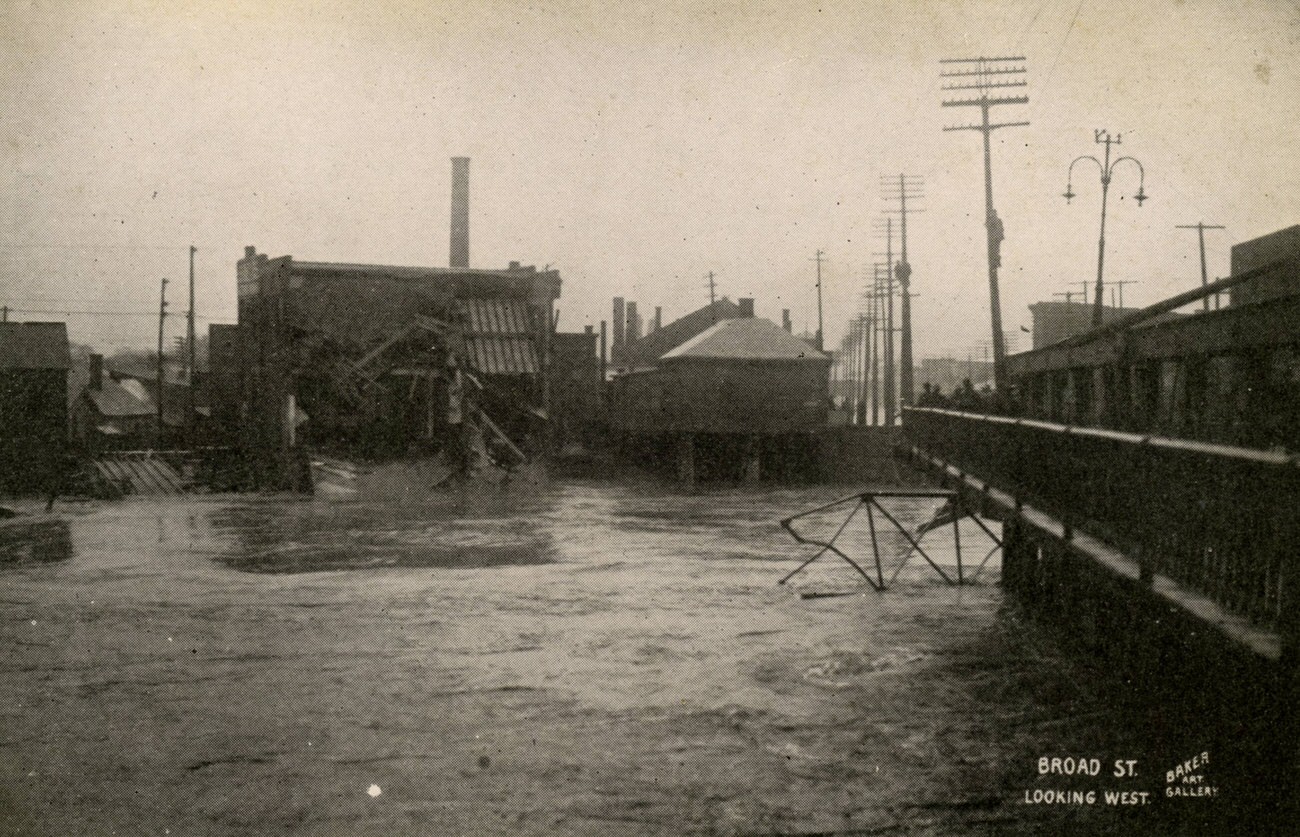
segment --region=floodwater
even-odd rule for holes
[[[1003,606],[995,557],[970,586],[951,587],[917,554],[898,571],[907,543],[877,518],[888,592],[876,594],[847,563],[828,553],[783,587],[776,582],[816,551],[791,540],[777,521],[835,498],[834,488],[707,490],[688,496],[656,483],[560,482],[501,495],[379,505],[277,497],[226,496],[72,504],[0,530],[0,834],[591,834],[1036,833],[1049,824],[1125,826],[1117,811],[1025,805],[1024,789],[1041,786],[1034,764],[1044,754],[1123,755],[1125,731],[1059,652]],[[845,552],[876,572],[861,514],[843,537]],[[960,529],[968,576],[991,545],[969,520]],[[922,541],[932,559],[952,575],[951,526]],[[909,527],[934,511],[930,501],[896,501],[892,511]],[[803,520],[803,532],[831,534],[848,510]]]

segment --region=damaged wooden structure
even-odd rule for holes
[[[235,349],[229,353],[238,370],[228,378],[237,402],[238,439],[264,485],[305,489],[307,452],[317,452],[351,460],[378,462],[434,456],[454,444],[459,430],[448,418],[449,357],[456,359],[468,398],[467,420],[483,431],[488,449],[501,448],[510,457],[525,457],[530,438],[542,434],[551,401],[548,361],[554,330],[554,306],[562,285],[558,272],[512,263],[505,269],[442,268],[299,261],[290,256],[271,258],[249,246],[238,263],[239,319]]]

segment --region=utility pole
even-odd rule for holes
[[[716,302],[716,296],[715,275],[713,271],[708,271],[707,278],[709,282],[710,306]]]
[[[198,249],[192,244],[189,249],[189,306],[187,316],[187,345],[188,349],[187,368],[187,378],[188,390],[186,424],[188,445],[193,449],[195,441],[195,368],[196,364],[195,305],[195,255]]]
[[[1088,292],[1089,283],[1086,281],[1072,282],[1066,283],[1068,287],[1077,284],[1081,286],[1081,294],[1073,291],[1061,292],[1055,292],[1052,296],[1060,297],[1064,297],[1067,304],[1072,303],[1074,296],[1082,295],[1083,300],[1083,304],[1087,306],[1089,297]]]
[[[945,107],[973,106],[981,108],[982,118],[981,124],[944,127],[944,131],[973,130],[981,132],[983,137],[989,289],[992,336],[993,340],[995,383],[1000,392],[1005,392],[1005,346],[1003,340],[997,270],[1000,266],[1000,246],[1004,236],[1004,227],[993,206],[991,170],[990,133],[994,130],[1007,127],[1028,126],[1028,122],[990,123],[989,108],[1002,105],[1028,104],[1028,96],[990,96],[991,90],[1026,87],[1026,81],[1005,79],[1026,74],[1025,57],[945,59],[939,63],[947,65],[961,65],[948,72],[941,72],[941,78],[957,78],[974,83],[953,83],[943,86],[944,91],[970,90],[978,92],[976,98],[947,100],[941,103]]]
[[[860,323],[857,319],[849,321],[849,329],[842,348],[846,367],[846,374],[843,379],[848,385],[846,399],[846,405],[850,411],[850,424],[856,423],[856,385],[857,375],[859,371],[857,367],[857,350],[860,337]]]
[[[1113,281],[1109,284],[1118,288],[1118,305],[1119,309],[1123,309],[1124,305],[1123,294],[1123,286],[1130,284],[1139,284],[1139,280],[1120,280],[1118,281]]]
[[[894,424],[897,405],[895,390],[894,342],[893,299],[894,279],[892,241],[892,217],[885,219],[885,236],[887,244],[883,268],[885,276],[885,296],[884,323],[885,341],[883,347],[884,377],[883,395],[884,401],[884,425],[891,428]],[[877,279],[881,267],[877,265]]]
[[[886,199],[896,199],[900,202],[898,212],[901,219],[901,258],[893,268],[894,274],[900,283],[902,328],[901,337],[900,380],[901,400],[904,405],[912,406],[914,400],[911,317],[909,288],[912,269],[908,259],[907,219],[909,212],[923,211],[914,207],[909,210],[907,203],[909,198],[916,199],[923,198],[924,194],[920,191],[924,183],[923,178],[899,173],[895,193],[886,195]],[[882,180],[882,185],[887,189],[894,189],[892,180]]]
[[[161,281],[160,304],[158,322],[156,384],[156,419],[158,439],[158,447],[162,448],[164,427],[163,393],[164,379],[163,343],[164,337],[164,324],[167,306],[166,297],[166,287],[169,281],[165,277]]]
[[[1204,231],[1207,229],[1216,229],[1221,230],[1226,228],[1220,225],[1207,225],[1202,222],[1192,225],[1177,225],[1177,229],[1197,229],[1199,238],[1200,261],[1202,284],[1204,288],[1208,283],[1208,278],[1205,247]],[[1203,310],[1209,311],[1209,294],[1203,297]]]
[[[860,363],[862,370],[861,379],[859,383],[859,393],[858,424],[867,425],[868,396],[868,380],[870,376],[871,364],[871,332],[873,325],[870,315],[860,314],[862,340],[860,349],[861,353]]]
[[[872,425],[877,426],[880,422],[880,405],[881,350],[882,322],[881,315],[883,299],[879,280],[878,271],[874,271],[872,300],[874,314],[872,324],[872,352],[873,356],[872,377]]]
[[[816,347],[819,351],[823,351],[823,318],[821,266],[825,256],[824,251],[818,249],[815,253],[814,261],[816,261],[817,267],[817,279],[816,283],[817,295],[818,317],[818,325],[816,335]]]

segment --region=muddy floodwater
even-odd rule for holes
[[[1132,734],[1065,656],[1003,605],[994,556],[972,586],[953,587],[913,554],[886,593],[874,593],[847,563],[826,555],[785,587],[775,583],[812,553],[779,528],[780,518],[838,496],[835,488],[706,490],[686,497],[663,485],[560,482],[501,495],[378,505],[246,496],[67,504],[0,531],[0,816],[5,834],[118,835],[255,834],[1029,834],[1060,823],[1125,825],[1115,809],[1025,804],[1025,789],[1044,787],[1034,768],[1041,755],[1123,756]],[[927,536],[935,562],[952,573],[951,528]],[[982,561],[990,546],[969,522],[960,531],[967,560]],[[907,552],[900,537],[881,531],[887,574]],[[894,509],[909,526],[934,508],[913,500]],[[872,559],[862,531],[850,538],[859,558]]]

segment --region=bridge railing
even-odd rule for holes
[[[1147,581],[1159,573],[1211,599],[1225,609],[1266,627],[1289,630],[1300,600],[1296,587],[1300,580],[1295,553],[1300,538],[1300,461],[1288,454],[1036,421],[925,408],[908,408],[903,428],[911,443],[924,452],[1108,542],[1135,559]]]

